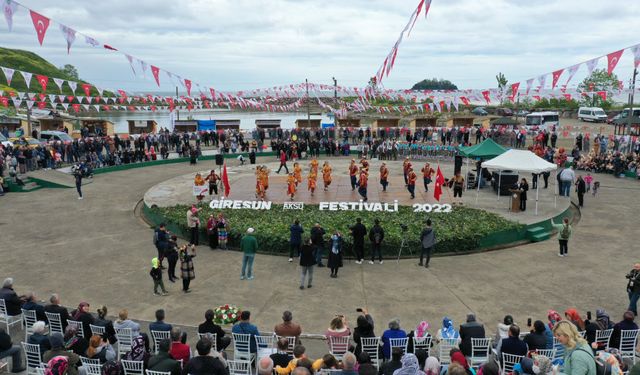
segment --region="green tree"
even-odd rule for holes
[[[609,109],[612,105],[614,92],[619,88],[619,81],[617,75],[613,74],[609,75],[605,69],[595,69],[589,77],[586,77],[578,86],[578,91],[582,93],[588,93],[588,95],[583,95],[580,103],[586,106],[593,107],[600,107],[604,109]],[[603,100],[600,96],[595,93],[599,91],[605,91],[607,99]]]
[[[500,97],[501,105],[504,101],[505,91],[508,81],[504,75],[503,73],[499,72],[496,76],[496,80],[497,80]]]
[[[76,67],[70,64],[67,64],[60,68],[60,70],[61,70],[66,74],[77,80],[79,80],[79,75]]]
[[[425,79],[413,85],[412,90],[456,90],[459,88],[449,80],[440,79],[436,78],[430,79]]]

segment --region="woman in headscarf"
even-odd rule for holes
[[[453,321],[447,317],[443,317],[442,328],[438,330],[437,337],[438,342],[443,339],[455,339],[460,340],[459,332],[456,331],[453,325]]]
[[[426,359],[424,370],[425,374],[426,375],[439,375],[440,373],[440,367],[441,369],[440,363],[436,357],[432,356],[431,356]]]
[[[613,327],[613,325],[611,322],[609,314],[603,309],[597,309],[596,312],[596,324],[597,324],[599,328],[597,329],[604,330],[609,329]]]
[[[424,375],[424,372],[419,369],[418,359],[414,354],[410,353],[406,353],[401,359],[402,367],[394,371],[393,375]]]
[[[584,321],[578,312],[576,308],[570,308],[565,311],[565,317],[570,321],[577,327],[579,331],[584,331],[585,329],[585,323]]]
[[[424,348],[425,346],[424,342],[431,336],[428,330],[430,328],[430,324],[425,321],[421,321],[418,325],[414,331],[412,331],[406,336],[410,338],[408,344],[407,351],[410,352],[415,353],[415,349],[416,345],[414,344],[418,343],[417,348]],[[431,342],[430,346],[433,346],[433,342]]]
[[[562,318],[558,312],[554,310],[548,310],[548,322],[549,320],[548,327],[551,329],[553,329],[556,323],[562,320]]]
[[[124,359],[132,361],[142,361],[145,369],[147,368],[147,363],[150,357],[143,335],[141,335],[134,338],[132,342],[131,350],[126,353]]]
[[[90,324],[94,324],[94,319],[89,310],[90,306],[88,302],[81,302],[76,310],[72,311],[70,315],[72,316],[72,320],[83,322],[82,323],[83,336],[86,338],[91,337],[92,333],[90,329]]]
[[[80,356],[85,356],[89,344],[87,340],[81,337],[77,337],[77,330],[75,326],[70,325],[66,327],[64,335],[65,349],[74,353]]]
[[[473,374],[475,373],[471,370],[469,365],[463,353],[457,348],[453,348],[450,352],[451,363],[456,363],[463,367],[468,374]]]

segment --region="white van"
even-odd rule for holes
[[[629,114],[629,108],[625,108],[620,114],[620,118],[627,118]],[[636,108],[634,107],[632,108],[633,112],[633,117],[640,117],[640,108]]]
[[[558,112],[536,112],[526,115],[525,120],[525,127],[527,131],[540,131],[545,130],[550,131],[557,128],[559,125],[559,116]]]
[[[607,116],[604,110],[600,108],[596,107],[580,107],[578,113],[578,119],[582,121],[602,122],[606,122]]]

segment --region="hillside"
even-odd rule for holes
[[[0,47],[0,66],[11,68],[16,70],[12,79],[10,87],[16,91],[25,92],[27,91],[41,93],[41,87],[36,80],[35,76],[38,74],[45,75],[49,77],[46,94],[60,94],[59,89],[52,78],[61,78],[67,80],[76,80],[52,64],[35,53],[21,50],[4,48]],[[35,73],[34,74],[28,91],[23,76],[17,70]],[[0,71],[0,89],[6,89],[7,84],[5,75]],[[73,95],[72,91],[67,84],[63,84],[62,94],[67,95]],[[84,95],[79,83],[75,94]],[[95,88],[91,88],[91,96],[97,96],[98,92]],[[102,95],[109,96],[106,92]]]

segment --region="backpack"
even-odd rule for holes
[[[61,356],[56,356],[50,360],[47,364],[45,371],[45,375],[65,375],[68,368],[68,361],[67,357]]]
[[[569,237],[570,233],[570,228],[568,224],[565,224],[560,234],[561,237],[565,239],[566,239]]]

